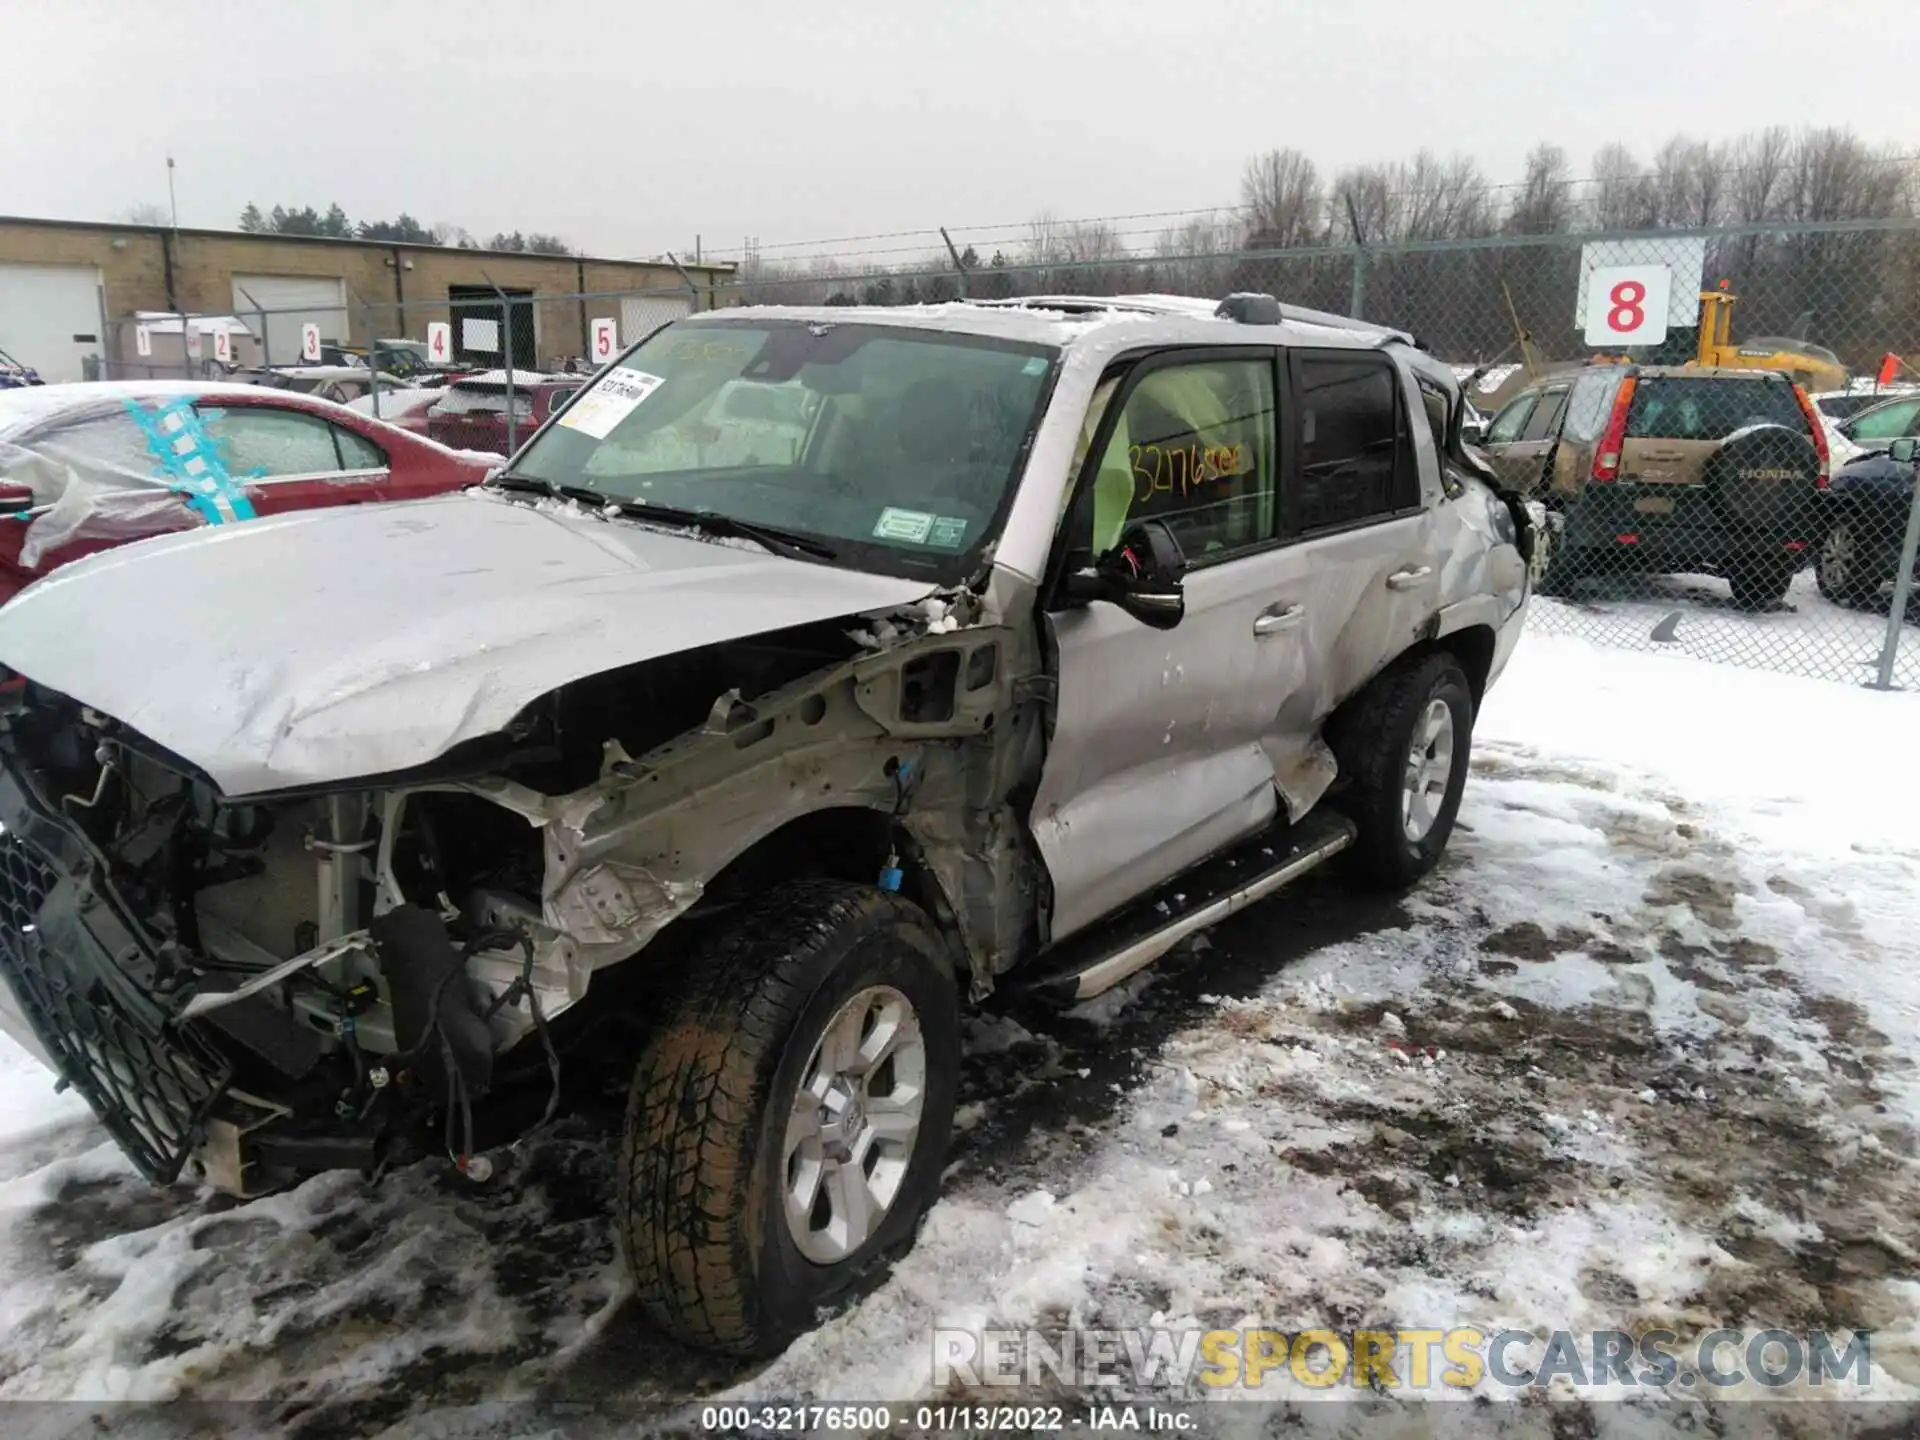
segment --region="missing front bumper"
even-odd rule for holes
[[[0,977],[56,1071],[82,1096],[142,1174],[156,1184],[172,1183],[203,1138],[206,1120],[233,1080],[231,1065],[188,1027],[178,1024],[149,987],[157,963],[148,946],[81,877],[74,837],[36,811],[13,776],[0,774],[0,814],[9,832],[0,836]]]

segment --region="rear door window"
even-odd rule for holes
[[[1330,356],[1294,352],[1289,359],[1295,394],[1299,463],[1287,492],[1288,530],[1301,535],[1336,529],[1384,517],[1418,506],[1418,485],[1409,442],[1409,429],[1394,367],[1385,357],[1369,354]]]
[[[1527,393],[1516,398],[1505,406],[1494,419],[1488,430],[1487,442],[1491,444],[1510,443],[1518,440],[1539,398],[1536,393]]]
[[[339,467],[344,470],[355,471],[385,469],[388,463],[386,455],[376,444],[357,433],[335,425],[333,431],[339,458]]]
[[[1846,425],[1845,432],[1849,438],[1860,441],[1897,439],[1920,433],[1920,399],[1891,403],[1861,415]]]
[[[1519,437],[1525,441],[1530,441],[1550,438],[1558,433],[1559,421],[1568,403],[1568,387],[1558,387],[1544,391],[1539,402],[1534,408]]]
[[[1776,424],[1804,433],[1809,425],[1786,381],[1738,378],[1655,376],[1640,379],[1628,416],[1628,438],[1716,442],[1755,424]]]

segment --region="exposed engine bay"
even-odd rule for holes
[[[442,1145],[460,1168],[485,1167],[473,1117],[509,1068],[544,1095],[548,1118],[558,1102],[563,1057],[551,1024],[586,994],[594,970],[634,954],[675,917],[728,903],[728,886],[658,880],[645,867],[598,859],[594,818],[619,826],[622,792],[661,775],[632,756],[699,752],[702,736],[721,743],[733,768],[777,727],[747,697],[788,705],[823,733],[844,714],[836,742],[867,751],[884,730],[854,704],[856,670],[895,672],[868,633],[829,623],[758,636],[592,677],[543,697],[502,734],[449,754],[425,772],[371,779],[365,789],[227,798],[187,763],[101,713],[35,685],[16,686],[4,723],[0,810],[6,816],[4,942],[16,992],[55,1064],[81,1088],[150,1178],[172,1180],[192,1153],[214,1185],[243,1194],[320,1167],[375,1168]],[[918,719],[917,663],[907,659],[896,713]],[[905,808],[906,787],[876,772],[873,781]],[[886,860],[880,853],[858,859],[869,875]]]

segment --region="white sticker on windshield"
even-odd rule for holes
[[[925,543],[936,518],[930,513],[887,507],[881,513],[872,531],[874,538],[907,541],[913,543]]]
[[[569,407],[557,422],[562,426],[575,429],[600,440],[606,439],[613,429],[664,382],[662,377],[623,368],[615,368],[608,371]]]

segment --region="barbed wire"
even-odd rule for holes
[[[933,226],[809,240],[762,242],[703,252],[709,259],[743,261],[773,256],[779,263],[816,260],[851,260],[924,253],[935,260],[944,254],[943,226]],[[1103,227],[1139,220],[1185,220],[1204,218],[1226,221],[1256,212],[1259,207],[1242,202],[1203,207],[1064,218],[1043,214],[1021,221],[944,227],[947,237],[964,237],[972,248],[1027,243],[1038,229],[1065,231]],[[1537,182],[1526,178],[1457,188],[1442,184],[1429,188],[1402,188],[1369,196],[1390,202],[1449,193],[1460,197],[1526,190]],[[1664,179],[1670,173],[1655,169],[1626,174],[1574,177],[1548,182],[1556,190],[1636,184]],[[1743,176],[1771,172],[1786,178],[1792,165],[1785,155],[1778,164],[1717,167],[1713,173],[1717,180],[1730,181]],[[1871,157],[1871,164],[1891,167],[1920,165],[1920,153]],[[917,238],[917,244],[844,250],[826,248]],[[1165,234],[1165,227],[1146,227],[1115,232],[1114,239]],[[1347,192],[1329,188],[1322,193],[1325,201]]]

